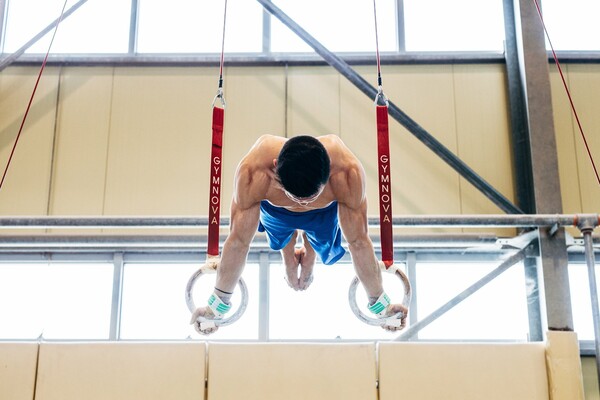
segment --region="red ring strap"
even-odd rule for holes
[[[208,255],[215,256],[219,256],[219,237],[220,217],[221,183],[222,159],[223,130],[224,122],[224,109],[217,107],[213,107],[212,128],[211,172],[210,177],[209,206],[209,215],[208,244],[207,251]]]
[[[387,268],[393,264],[393,245],[392,214],[392,200],[389,137],[388,110],[388,106],[376,106],[377,126],[378,162],[379,182],[379,196],[380,218],[380,235],[382,256],[382,260]]]

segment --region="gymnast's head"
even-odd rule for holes
[[[302,203],[313,201],[321,193],[329,178],[330,170],[330,160],[326,150],[322,143],[314,137],[308,136],[298,136],[290,139],[285,143],[281,150],[277,159],[275,172],[278,180],[287,195],[293,200]]]

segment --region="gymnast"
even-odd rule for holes
[[[401,312],[401,323],[397,326],[382,325],[384,329],[392,331],[405,328],[408,309],[401,304],[393,304],[383,290],[381,270],[368,233],[367,209],[364,168],[356,157],[336,135],[316,137],[299,136],[288,139],[281,137],[266,135],[259,138],[237,167],[234,180],[234,192],[231,205],[230,233],[223,245],[214,292],[209,298],[207,306],[198,308],[192,316],[192,324],[199,316],[209,320],[220,320],[231,308],[230,299],[243,270],[252,240],[256,231],[265,232],[270,246],[274,250],[280,250],[286,270],[286,281],[292,289],[302,291],[309,287],[313,279],[313,270],[317,253],[324,264],[332,265],[344,255],[345,251],[341,245],[342,233],[347,243],[356,273],[366,291],[369,301],[369,310],[379,318],[388,318]],[[206,334],[214,333],[218,327],[210,326],[200,332]],[[296,245],[300,235],[301,248]]]

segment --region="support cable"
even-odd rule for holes
[[[226,107],[223,90],[223,76],[224,54],[225,34],[227,10],[227,0],[224,3],[222,37],[218,87],[216,96],[213,100],[211,158],[209,202],[209,218],[208,247],[207,252],[210,257],[219,257],[220,206],[221,197],[222,153],[224,121],[224,111]],[[218,98],[221,103],[221,107],[215,106]]]
[[[377,75],[378,91],[374,101],[376,107],[378,172],[380,233],[382,249],[382,260],[387,268],[393,265],[393,234],[392,219],[393,215],[392,210],[392,191],[389,137],[388,106],[389,102],[383,91],[378,35],[377,13],[376,0],[373,0],[374,21],[376,45],[376,53]]]
[[[11,151],[0,182],[0,191],[2,188],[4,183],[13,158],[16,149],[29,113],[32,104],[40,81],[48,59],[58,28],[64,16],[65,10],[68,0],[65,0],[59,17],[56,23],[52,37],[40,69],[32,92],[22,120],[14,143]]]
[[[589,146],[577,111],[569,88],[553,45],[544,21],[543,15],[539,4],[537,0],[533,0],[535,4],[542,26],[551,49],[552,56],[558,69],[561,80],[570,104],[570,106],[574,116],[590,162],[598,184],[600,186],[600,175],[597,168]]]

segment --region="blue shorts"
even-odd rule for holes
[[[280,250],[286,246],[297,229],[303,230],[306,234],[309,243],[321,259],[324,264],[329,265],[334,264],[346,253],[341,244],[342,233],[338,223],[338,203],[334,202],[325,208],[301,212],[295,212],[279,207],[274,206],[267,201],[263,200],[260,206],[260,222],[258,228],[258,232],[266,232],[270,247],[274,250]]]

